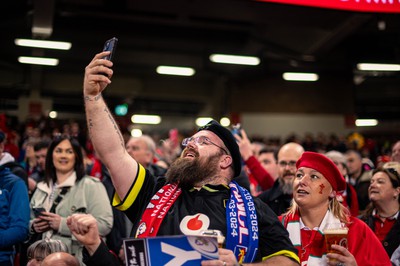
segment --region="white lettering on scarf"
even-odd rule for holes
[[[249,235],[249,233],[248,229],[245,224],[247,214],[246,216],[246,213],[245,208],[243,200],[240,196],[238,191],[235,189],[233,189],[234,196],[237,200],[238,215],[239,225],[239,244],[241,244],[243,243],[242,239],[243,235]]]

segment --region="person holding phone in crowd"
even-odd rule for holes
[[[299,265],[296,250],[290,242],[286,231],[272,211],[258,199],[253,199],[249,193],[231,180],[241,172],[241,162],[239,149],[235,139],[228,129],[213,121],[202,127],[193,136],[183,140],[182,144],[185,148],[180,157],[173,162],[164,177],[155,178],[132,158],[125,149],[123,137],[102,96],[103,90],[110,84],[113,73],[111,61],[103,59],[110,52],[101,52],[94,57],[85,70],[83,89],[87,121],[90,137],[99,156],[110,172],[116,191],[114,196],[113,205],[124,211],[132,221],[136,229],[136,237],[144,237],[168,235],[191,234],[208,229],[220,230],[227,239],[224,248],[220,248],[218,260],[203,261],[201,265],[237,265],[241,263],[261,262],[265,265]],[[240,226],[237,222],[238,207],[243,207],[242,202],[246,202],[243,210],[246,214],[241,221],[241,230],[249,231],[247,235],[234,234],[235,226]],[[159,211],[156,215],[152,215],[154,204]],[[194,223],[201,226],[192,227]]]
[[[102,183],[96,178],[85,175],[85,172],[80,144],[75,138],[65,135],[61,135],[54,138],[50,145],[46,156],[45,179],[37,184],[37,188],[32,196],[31,203],[32,210],[31,214],[30,229],[31,235],[38,234],[42,234],[42,238],[48,238],[62,240],[66,245],[70,253],[74,255],[81,261],[81,255],[82,245],[74,239],[66,223],[67,217],[75,213],[89,213],[93,215],[98,222],[99,234],[103,237],[109,233],[113,224],[113,217],[111,208],[106,191]],[[35,217],[33,209],[43,207],[45,210]]]
[[[293,183],[293,200],[292,205],[288,212],[280,216],[282,223],[288,231],[293,244],[297,247],[299,254],[301,265],[319,265],[356,266],[391,265],[390,259],[378,239],[369,227],[363,222],[357,218],[350,215],[349,210],[340,203],[336,197],[336,192],[346,190],[346,182],[343,176],[332,160],[322,154],[313,152],[304,152],[296,164],[297,169]],[[338,253],[327,253],[327,247],[324,240],[324,235],[323,231],[328,224],[339,224],[344,225],[348,229],[347,240],[347,248],[340,245],[332,245],[332,249]]]
[[[242,158],[245,164],[245,169],[249,179],[250,183],[250,190],[251,194],[255,197],[262,193],[264,191],[272,187],[274,183],[278,176],[277,151],[272,149],[265,148],[258,151],[258,156],[256,156],[255,152],[249,139],[244,129],[237,129],[238,133],[234,134],[237,141]]]

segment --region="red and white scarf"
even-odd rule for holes
[[[258,232],[257,217],[254,203],[250,193],[233,181],[229,184],[230,190],[230,201],[226,209],[227,229],[227,243],[226,248],[230,249],[233,251],[239,262],[251,262],[255,259],[258,249]],[[152,197],[143,214],[136,233],[137,238],[156,236],[163,220],[169,210],[181,193],[181,189],[175,184],[168,184],[163,187]]]
[[[319,227],[311,230],[305,227],[300,218],[298,211],[293,215],[287,215],[282,217],[282,223],[289,233],[289,237],[293,244],[298,250],[301,266],[322,266],[327,265],[326,250],[326,246],[324,240],[324,235],[322,231],[322,227],[323,229],[327,223],[340,223],[340,220],[337,218],[328,210]]]
[[[179,196],[181,191],[177,184],[167,184],[160,189],[152,198],[143,214],[136,233],[136,238],[141,238],[153,236],[156,236],[160,226],[165,216],[170,208],[174,203]]]

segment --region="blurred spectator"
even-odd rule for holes
[[[262,164],[260,165],[270,174],[274,181],[278,178],[279,174],[278,159],[277,154],[278,156],[278,149],[274,147],[267,147],[259,151],[258,161]]]
[[[34,146],[35,142],[29,141],[26,144],[25,148],[24,146],[24,157],[22,161],[20,163],[27,173],[28,177],[29,176],[34,172],[34,168],[35,169],[37,164],[34,150]]]
[[[391,155],[391,161],[395,161],[400,163],[400,141],[398,141],[392,146]]]
[[[182,150],[181,147],[181,138],[179,133],[177,129],[171,129],[169,132],[168,138],[164,140],[159,140],[159,144],[156,148],[156,152],[155,157],[157,160],[156,164],[161,167],[168,169],[170,164],[174,162],[176,158],[178,158],[179,157]]]
[[[391,161],[391,160],[390,156],[386,155],[381,155],[377,157],[376,166],[376,168],[382,167],[384,164],[390,161]]]
[[[266,148],[266,144],[263,143],[259,141],[251,141],[252,150],[255,157],[258,158],[259,154],[260,156],[260,151]]]
[[[16,132],[12,130],[8,130],[6,133],[6,137],[4,145],[4,151],[9,153],[16,159],[18,159],[20,155],[20,149],[18,145],[18,137]]]
[[[14,157],[9,153],[5,151],[4,151],[6,140],[6,135],[4,132],[0,131],[0,170],[7,168],[14,174],[23,180],[26,186],[28,187],[28,181],[27,174],[25,170],[20,164],[16,162]]]
[[[68,252],[68,248],[67,247],[63,242],[59,240],[49,239],[43,239],[37,241],[30,245],[27,251],[27,255],[28,261],[27,266],[37,266],[41,265],[44,258],[48,256],[50,254],[56,252]],[[22,264],[20,265],[24,265],[26,264]]]
[[[274,183],[273,187],[260,194],[259,198],[263,201],[278,215],[279,215],[287,211],[290,206],[293,194],[293,187],[292,183],[295,176],[296,170],[296,162],[301,156],[304,151],[303,147],[297,143],[290,142],[286,144],[281,147],[278,153],[278,157],[279,177]]]
[[[248,176],[250,183],[250,191],[253,196],[258,196],[261,192],[266,190],[272,187],[275,180],[267,170],[269,168],[273,171],[273,166],[277,167],[276,159],[273,152],[268,153],[267,151],[258,157],[263,157],[263,163],[267,166],[266,170],[261,163],[257,158],[252,144],[248,138],[245,130],[241,129],[239,134],[233,134],[238,144],[242,159],[245,163],[245,170]],[[275,173],[276,175],[276,168]]]
[[[305,151],[316,151],[317,147],[317,145],[312,134],[313,133],[307,132],[309,133],[306,133],[304,138],[301,144],[303,147]]]
[[[102,170],[102,163],[92,154],[88,154],[87,150],[83,147],[81,148],[84,162],[85,170],[86,174],[100,179],[101,181],[103,177]]]
[[[46,140],[41,140],[35,144],[33,148],[34,150],[35,158],[36,162],[36,166],[33,172],[28,178],[29,186],[29,190],[30,194],[33,194],[36,188],[37,183],[44,180],[45,173],[46,157],[49,145],[50,145],[50,141]]]
[[[289,142],[299,143],[300,145],[301,141],[299,137],[298,137],[296,133],[292,133],[288,135],[284,142],[285,143],[291,143]]]
[[[164,175],[167,169],[159,166],[153,163],[155,158],[156,147],[155,143],[151,137],[147,135],[143,135],[139,137],[131,137],[126,144],[126,149],[129,154],[139,163],[149,170],[152,175],[156,176],[160,176]]]
[[[337,167],[342,174],[346,181],[347,187],[346,185],[346,190],[342,191],[338,191],[336,195],[338,201],[344,205],[345,207],[349,208],[351,215],[355,216],[359,216],[359,208],[358,204],[357,193],[352,185],[348,183],[349,179],[347,172],[347,166],[346,157],[341,152],[332,150],[326,153],[325,155],[334,162]]]
[[[81,146],[84,147],[85,147],[86,141],[86,134],[82,131],[78,122],[73,121],[73,122],[70,123],[70,135],[78,140]]]
[[[39,128],[29,125],[26,128],[24,137],[22,145],[23,147],[28,142],[37,142],[41,140],[41,133]]]
[[[357,193],[359,206],[359,211],[365,210],[365,209],[369,202],[368,193],[368,189],[372,175],[372,170],[366,170],[363,166],[363,159],[360,153],[356,150],[348,150],[345,155],[347,160],[347,165],[349,177],[349,184],[353,185]]]
[[[65,123],[64,125],[63,123],[62,130],[61,134],[64,135],[71,135],[71,125],[69,123]]]
[[[339,137],[335,134],[331,134],[329,137],[328,143],[326,147],[326,151],[335,150],[336,150],[343,153],[347,150],[345,138],[343,137],[341,138]]]
[[[316,143],[316,151],[322,153],[326,152],[326,150],[328,142],[327,136],[324,133],[320,132],[317,135],[315,143]]]

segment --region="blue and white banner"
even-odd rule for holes
[[[218,243],[216,237],[202,236],[182,236],[156,237],[152,237],[140,239],[125,239],[124,243],[125,261],[127,266],[158,266],[162,265],[169,266],[196,266],[200,265],[202,260],[218,259]]]

